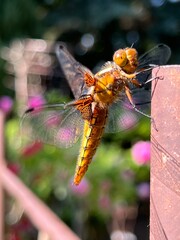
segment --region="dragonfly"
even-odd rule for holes
[[[74,100],[67,103],[46,104],[35,108],[31,108],[26,111],[23,117],[23,122],[30,123],[33,127],[33,135],[35,139],[55,146],[68,148],[77,142],[80,136],[82,136],[80,149],[74,177],[74,184],[78,185],[81,181],[87,171],[90,164],[100,143],[100,141],[104,132],[118,132],[128,129],[129,125],[127,119],[132,117],[135,110],[140,115],[151,117],[141,110],[141,106],[145,106],[149,105],[151,98],[151,92],[147,78],[149,71],[155,66],[165,64],[171,56],[171,50],[166,44],[159,44],[147,52],[139,58],[137,50],[133,47],[116,50],[113,56],[113,60],[105,63],[98,72],[94,74],[86,67],[77,61],[68,51],[64,43],[59,43],[56,47],[56,54],[61,67],[74,95]]]

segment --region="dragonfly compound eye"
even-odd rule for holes
[[[125,66],[127,62],[127,58],[126,51],[124,49],[120,49],[116,51],[113,56],[113,60],[118,66],[123,67]]]

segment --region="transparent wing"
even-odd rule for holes
[[[56,104],[54,105],[47,105],[33,109],[29,109],[24,115],[21,122],[21,127],[23,135],[27,133],[27,137],[34,140],[38,140],[51,145],[56,145],[57,147],[61,147],[66,148],[71,146],[76,143],[82,133],[83,123],[80,112],[73,107],[67,107],[63,104]]]
[[[105,129],[105,132],[110,133],[119,132],[127,130],[132,128],[136,126],[140,119],[145,114],[149,115],[150,113],[151,92],[150,90],[145,90],[144,88],[138,89],[140,88],[135,88],[135,89],[131,91],[133,99],[133,101],[137,109],[141,111],[143,114],[137,112],[133,107],[129,101],[125,93],[122,92],[120,95],[119,100],[114,103],[110,106],[109,111],[107,122]]]
[[[171,51],[169,47],[167,45],[163,44],[159,44],[153,48],[141,56],[140,56],[138,60],[139,62],[138,69],[143,69],[144,67],[148,67],[150,65],[162,65],[167,63],[171,55]]]
[[[108,133],[112,133],[124,131],[128,129],[130,129],[137,124],[138,120],[137,116],[136,116],[135,112],[132,111],[124,106],[123,105],[122,103],[118,102],[117,103],[113,103],[111,107],[110,108],[108,116],[107,123],[105,128],[105,132]]]
[[[141,56],[138,58],[139,64],[137,70],[137,78],[140,84],[141,82],[142,86],[147,80],[151,78],[151,71],[154,65],[156,66],[163,65],[167,63],[171,55],[171,51],[169,47],[167,45],[163,44],[159,44]],[[151,82],[145,85],[146,90],[151,88]],[[133,89],[135,88],[133,85],[131,89]]]
[[[133,99],[133,101],[137,108],[138,108],[142,111],[146,111],[145,112],[149,111],[150,107],[151,99],[152,98],[151,93],[151,87],[150,89],[149,85],[145,84],[142,88],[133,87],[131,88],[131,92]]]
[[[64,73],[69,85],[70,86],[75,98],[76,99],[77,99],[82,95],[87,93],[88,89],[84,81],[84,73],[87,72],[91,74],[89,75],[92,75],[91,71],[87,68],[75,60],[71,54],[69,53],[67,49],[63,43],[59,43],[56,47],[56,54],[59,61],[61,67]]]

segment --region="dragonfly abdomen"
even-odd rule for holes
[[[97,105],[94,109],[92,116],[90,120],[85,120],[84,127],[84,129],[82,141],[79,155],[77,163],[75,175],[74,180],[74,184],[78,185],[86,172],[100,142],[104,129],[106,123],[107,115],[107,108],[101,108]]]

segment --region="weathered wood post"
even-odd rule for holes
[[[150,205],[150,240],[176,240],[180,239],[180,66],[176,65],[172,66],[164,66],[153,69],[152,77],[160,77],[158,81],[153,81],[153,85],[152,89],[153,93],[152,100],[152,110],[151,114],[155,121],[157,131],[152,125],[151,134],[151,140],[152,144],[151,153],[151,182]]]

